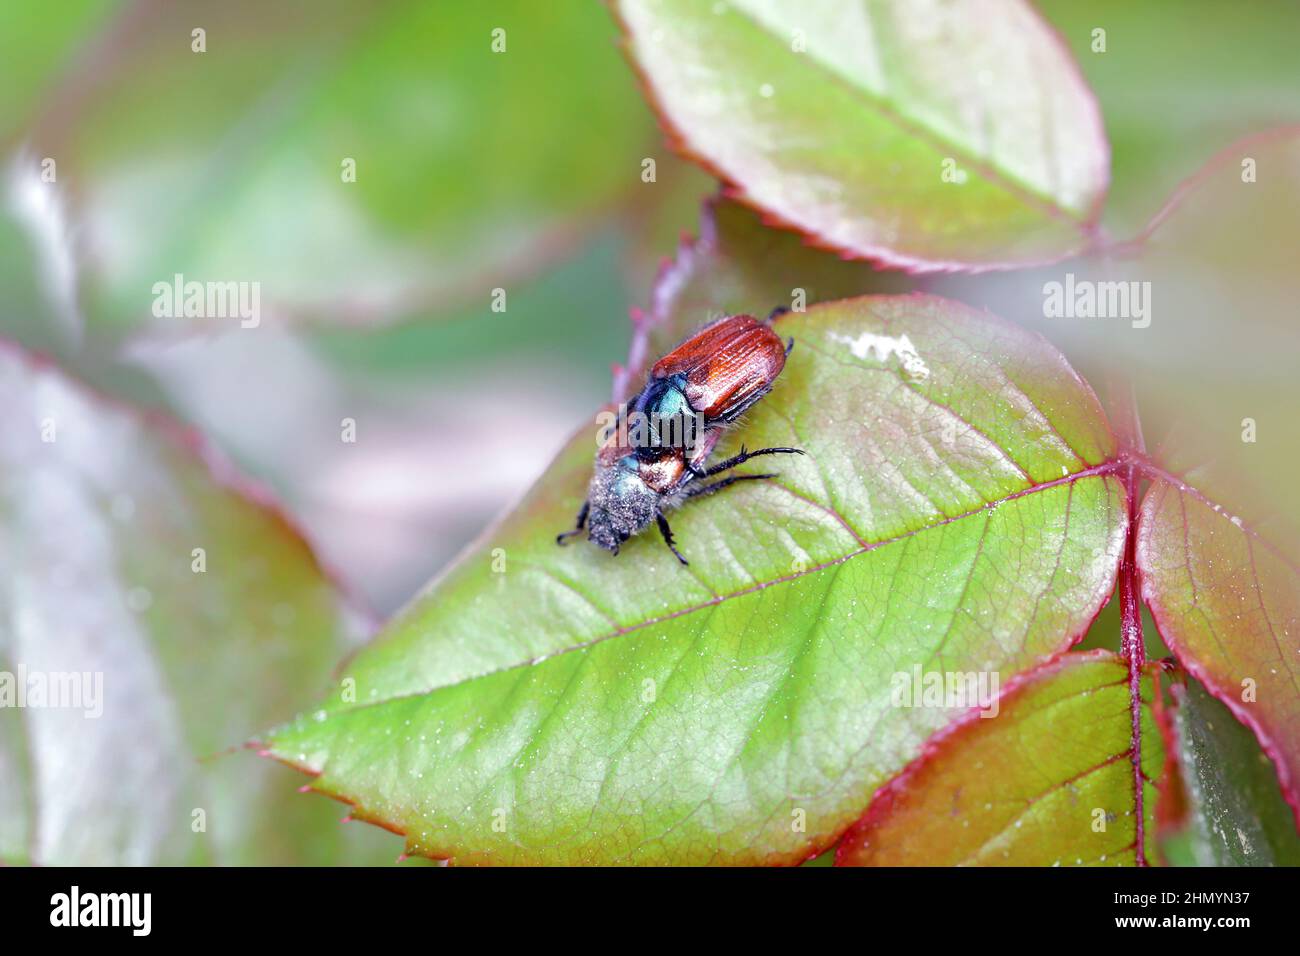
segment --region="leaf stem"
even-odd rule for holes
[[[1119,592],[1121,615],[1120,654],[1128,663],[1130,696],[1131,738],[1130,756],[1133,769],[1135,826],[1135,856],[1138,867],[1148,866],[1145,851],[1145,832],[1144,779],[1142,769],[1141,710],[1141,676],[1146,664],[1145,644],[1139,599],[1139,586],[1136,556],[1140,462],[1146,452],[1133,386],[1129,383],[1112,389],[1112,398],[1120,407],[1116,418],[1123,465],[1121,473],[1126,495],[1127,529],[1124,552],[1119,571]]]
[[[1135,551],[1138,490],[1137,467],[1130,462],[1123,471],[1128,513],[1128,530],[1119,575],[1119,585],[1121,608],[1121,656],[1128,661],[1131,725],[1131,742],[1130,755],[1133,767],[1136,840],[1136,862],[1138,866],[1146,866],[1145,845],[1144,781],[1142,770],[1141,709],[1141,675],[1146,663],[1144,636],[1138,597],[1138,587]]]

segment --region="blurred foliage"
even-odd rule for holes
[[[1257,0],[1247,3],[1226,3],[1216,0],[1040,0],[1038,7],[1064,37],[1100,103],[1111,150],[1111,185],[1101,223],[1118,239],[1130,237],[1157,212],[1175,186],[1231,141],[1271,126],[1300,121],[1300,76],[1296,66],[1295,41],[1300,34],[1300,5],[1288,0]],[[1105,29],[1105,52],[1093,52],[1093,30]]]
[[[4,82],[0,84],[0,147],[12,147],[14,138],[27,120],[32,119],[42,104],[41,92],[49,88],[74,51],[91,41],[96,30],[100,29],[118,5],[112,0],[62,0],[53,16],[50,4],[35,2],[11,2],[0,5],[0,61],[3,65]]]
[[[639,183],[640,161],[652,143],[652,130],[614,45],[592,33],[592,11],[580,4],[433,4],[404,0],[373,4],[239,1],[201,7],[179,4],[125,7],[96,60],[82,60],[63,78],[57,110],[41,117],[29,133],[33,152],[60,160],[60,176],[72,184],[91,267],[89,309],[92,328],[112,341],[150,322],[151,284],[174,274],[261,282],[264,309],[281,320],[375,322],[442,311],[478,299],[564,253],[604,210]],[[191,51],[193,28],[205,29],[206,52]]]
[[[363,624],[280,513],[259,503],[255,489],[236,483],[191,435],[86,391],[54,369],[7,348],[0,350],[0,403],[11,417],[0,442],[0,669],[12,673],[96,675],[91,719],[65,706],[0,708],[0,861],[55,865],[232,864],[388,862],[401,848],[386,834],[338,826],[341,809],[321,804],[290,808],[296,786],[287,771],[235,749],[294,699],[304,703],[327,681],[337,659],[364,635]]]
[[[319,354],[333,363],[343,375],[361,378],[382,376],[390,380],[434,376],[472,364],[487,365],[514,357],[547,366],[557,366],[573,376],[573,387],[598,400],[607,394],[610,364],[625,355],[631,328],[627,318],[630,292],[619,271],[627,240],[621,233],[608,228],[572,254],[517,290],[507,289],[507,311],[493,312],[489,295],[440,316],[437,321],[413,321],[380,328],[335,327],[318,330],[311,339]]]
[[[1275,768],[1261,751],[1251,731],[1237,721],[1227,707],[1209,695],[1199,683],[1191,681],[1173,686],[1172,728],[1189,811],[1183,824],[1162,835],[1166,855],[1181,865],[1220,866],[1265,865],[1300,866],[1300,839],[1297,835],[1294,815],[1281,793]]]

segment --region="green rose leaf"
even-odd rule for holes
[[[671,137],[681,149],[732,184],[737,197],[832,249],[916,270],[1006,267],[1063,257],[1086,247],[1108,183],[1108,147],[1095,101],[1063,44],[1030,6],[1023,2],[922,4],[900,0],[833,4],[820,9],[755,0],[703,3],[692,0],[618,0],[614,7],[627,35],[627,48]]]
[[[776,319],[776,330],[797,343],[777,386],[715,454],[776,444],[802,447],[807,456],[780,460],[777,479],[744,484],[671,513],[679,546],[692,562],[683,568],[651,533],[633,539],[617,558],[583,541],[556,547],[584,496],[598,428],[583,428],[521,505],[347,664],[354,700],[331,699],[263,738],[269,753],[314,775],[313,788],[357,804],[357,815],[405,833],[411,851],[463,862],[795,863],[827,847],[862,813],[875,790],[899,772],[964,706],[899,707],[891,700],[891,683],[899,673],[983,671],[1009,677],[1061,652],[1082,634],[1112,589],[1127,524],[1112,435],[1092,391],[1045,340],[957,303],[925,296],[881,296],[826,303]]]
[[[997,707],[974,712],[930,744],[923,755],[890,785],[878,792],[866,814],[842,840],[837,855],[838,865],[1021,865],[1134,865],[1137,838],[1128,663],[1103,650],[1068,655],[1028,674],[1005,692]],[[1142,753],[1144,832],[1147,858],[1154,858],[1155,812],[1164,754],[1151,710],[1151,680],[1142,680]]]
[[[0,348],[0,407],[6,409],[0,447],[0,781],[0,859],[7,863],[100,865],[321,863],[393,859],[397,851],[376,830],[340,827],[338,807],[303,807],[290,775],[231,747],[326,683],[336,658],[356,640],[359,620],[346,609],[303,541],[278,513],[244,494],[219,461],[200,459],[193,436],[85,391],[58,371],[7,346]]]

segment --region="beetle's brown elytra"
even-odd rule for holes
[[[784,342],[767,323],[745,314],[724,317],[701,328],[653,365],[645,386],[630,406],[631,412],[659,423],[691,421],[697,427],[672,429],[657,426],[633,439],[621,432],[615,441],[606,441],[597,453],[587,498],[577,516],[575,529],[556,536],[559,544],[587,529],[589,540],[617,555],[621,544],[655,521],[667,545],[682,564],[689,563],[676,547],[664,512],[689,499],[714,493],[737,482],[775,477],[773,473],[732,475],[712,482],[705,481],[760,455],[785,453],[804,454],[800,449],[780,447],[746,450],[710,468],[704,466],[723,430],[768,393],[782,370],[793,342]]]

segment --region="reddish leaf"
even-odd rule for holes
[[[1161,306],[1150,327],[1146,350],[1159,358],[1137,376],[1148,386],[1147,417],[1182,422],[1166,436],[1146,473],[1154,481],[1142,505],[1137,541],[1144,595],[1163,638],[1182,664],[1253,731],[1275,764],[1284,792],[1300,823],[1300,541],[1300,494],[1293,478],[1297,444],[1294,300],[1294,210],[1300,202],[1300,127],[1286,127],[1252,136],[1223,150],[1178,190],[1130,251],[1126,274],[1152,283]],[[1238,367],[1226,357],[1244,354],[1250,357]]]
[[[837,854],[838,865],[1131,865],[1135,862],[1134,775],[1130,760],[1132,742],[1127,664],[1106,651],[1068,655],[1026,674],[1004,692],[996,715],[986,718],[975,711],[930,741],[921,757],[877,794],[864,817],[844,836]],[[1153,851],[1155,785],[1165,756],[1149,709],[1152,688],[1149,678],[1143,682],[1143,755],[1147,856]]]
[[[1181,663],[1219,698],[1239,720],[1251,727],[1274,762],[1288,802],[1300,816],[1295,784],[1300,773],[1300,572],[1294,559],[1240,517],[1229,512],[1193,486],[1171,477],[1156,480],[1143,502],[1138,527],[1138,559],[1143,578],[1143,594],[1164,639]]]

